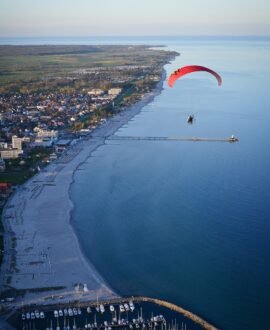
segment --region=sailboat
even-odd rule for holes
[[[98,302],[98,297],[97,295],[97,300],[96,311],[99,312],[100,310],[100,308]]]
[[[57,319],[57,323],[56,330],[60,330],[59,321],[58,317]]]
[[[71,329],[76,330],[77,329],[76,322],[75,323],[75,318],[73,318],[73,322],[74,320],[73,324],[73,328]]]

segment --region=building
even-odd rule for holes
[[[113,96],[117,96],[118,95],[122,92],[122,88],[112,88],[108,90],[108,94]]]
[[[53,146],[53,141],[52,139],[44,138],[36,138],[34,142],[31,143],[31,147],[40,147],[49,148]]]
[[[69,139],[62,139],[58,141],[55,146],[55,149],[57,153],[60,153],[66,150],[70,144],[71,142],[71,140]]]
[[[96,96],[100,96],[104,94],[104,91],[100,89],[93,89],[89,91],[88,90],[88,95]]]
[[[8,147],[8,143],[6,142],[0,142],[0,149],[7,149]]]
[[[48,130],[37,127],[33,130],[36,132],[38,138],[57,138],[58,136],[58,131],[52,130]]]
[[[24,151],[17,149],[5,149],[0,151],[1,153],[1,158],[4,159],[15,159],[19,157],[19,155]]]
[[[5,182],[0,182],[0,206],[3,207],[5,203],[5,201],[8,197],[12,191],[12,187],[11,183]]]
[[[22,150],[22,146],[23,138],[20,138],[15,135],[16,136],[12,136],[12,147],[13,149],[17,149],[21,151]]]

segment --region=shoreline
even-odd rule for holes
[[[47,166],[21,186],[17,190],[10,198],[6,204],[2,216],[5,229],[5,246],[9,246],[4,257],[1,269],[0,286],[25,291],[25,296],[21,299],[16,299],[17,303],[25,304],[38,303],[44,304],[50,297],[59,298],[62,302],[74,299],[89,300],[115,298],[120,296],[113,291],[86,256],[81,246],[77,235],[72,223],[72,213],[75,207],[71,198],[70,193],[76,171],[92,154],[96,149],[105,144],[106,139],[116,133],[122,126],[126,124],[157,96],[162,92],[164,80],[166,79],[166,72],[163,67],[162,77],[153,91],[147,94],[139,101],[109,118],[105,123],[95,129],[89,138],[84,139],[72,147],[68,149],[66,154]],[[76,291],[75,287],[78,283],[87,285],[88,291]],[[41,289],[48,288],[47,292]]]
[[[72,186],[75,182],[75,176],[77,169],[87,161],[98,148],[104,145],[107,139],[115,134],[121,127],[125,125],[137,115],[141,112],[144,107],[149,104],[162,92],[163,88],[163,84],[166,79],[166,72],[163,68],[162,78],[153,91],[145,95],[143,99],[130,106],[127,110],[120,111],[120,112],[109,119],[108,121],[119,118],[116,116],[124,116],[124,118],[120,125],[116,125],[113,129],[113,131],[105,133],[105,138],[103,142],[94,149],[91,152],[87,158],[77,166],[72,175],[72,180],[69,186],[68,190],[69,198],[71,205],[69,223],[71,227],[75,237],[78,243],[80,251],[85,262],[89,264],[95,271],[97,277],[101,279],[105,284],[108,287],[118,296],[116,297],[122,297],[113,289],[113,285],[106,282],[102,275],[96,268],[88,258],[85,253],[78,238],[75,228],[72,223],[73,221],[73,213],[76,207],[73,202],[71,196],[71,192]],[[92,137],[98,135],[101,128],[102,131],[103,127],[99,127],[93,132]],[[106,129],[106,123],[105,125],[105,131]]]

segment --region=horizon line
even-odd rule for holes
[[[0,38],[4,39],[21,38],[118,38],[128,38],[126,37],[133,38],[142,38],[149,37],[153,38],[158,37],[196,37],[200,38],[215,37],[229,37],[233,38],[244,37],[270,37],[270,34],[236,34],[238,35],[230,34],[211,34],[207,35],[187,34],[163,34],[159,35],[53,35],[48,35],[32,36],[28,35],[22,36],[23,35],[13,36],[1,36],[0,34]]]

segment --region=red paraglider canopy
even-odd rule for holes
[[[168,80],[168,85],[172,88],[176,80],[187,74],[198,71],[204,71],[214,75],[218,82],[218,84],[220,87],[222,83],[222,79],[221,76],[214,71],[208,68],[202,66],[194,65],[189,65],[191,66],[186,66],[181,68],[177,70],[173,73],[170,76]]]

